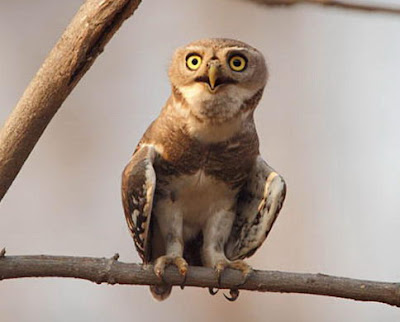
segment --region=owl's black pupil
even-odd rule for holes
[[[193,65],[197,65],[198,64],[198,60],[199,59],[196,58],[192,59],[192,63]]]
[[[235,59],[233,62],[233,65],[236,67],[240,67],[241,65],[241,61],[239,59]]]

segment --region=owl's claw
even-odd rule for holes
[[[215,289],[211,287],[208,288],[209,290],[210,295],[214,296],[215,295],[218,293],[219,289],[217,289],[219,288]]]
[[[242,273],[242,280],[237,286],[237,287],[241,286],[246,283],[246,282],[248,278],[253,272],[253,271],[252,267],[242,260],[235,260],[228,266],[233,269],[240,270]]]
[[[221,260],[217,262],[214,268],[215,270],[216,275],[219,288],[221,288],[222,284],[222,273],[224,270],[229,264],[230,263],[226,260]]]
[[[186,281],[186,276],[188,268],[188,265],[185,259],[179,256],[175,256],[165,255],[166,256],[161,256],[155,261],[154,268],[154,272],[157,277],[165,283],[167,283],[164,278],[165,268],[170,265],[173,265],[177,267],[179,272],[183,277],[183,282],[182,280],[181,288],[183,288]]]
[[[242,281],[235,287],[239,287],[246,283],[249,276],[253,271],[253,269],[247,263],[242,260],[229,261],[229,260],[225,259],[218,261],[214,267],[216,274],[218,285],[221,289],[222,285],[222,272],[227,268],[238,270],[242,272]],[[230,291],[230,297],[225,294],[224,293],[224,297],[229,301],[236,301],[239,296],[239,290],[236,288],[231,288]],[[215,295],[218,291],[214,291],[213,287],[208,289],[211,295]]]
[[[180,288],[183,290],[185,286],[187,278],[187,274],[185,273],[183,276],[183,280],[181,284],[180,283]]]
[[[239,296],[239,290],[237,289],[230,289],[230,297],[225,294],[223,294],[225,298],[229,301],[232,301],[230,302],[236,301]]]
[[[217,262],[215,266],[215,270],[217,277],[218,282],[218,286],[221,287],[222,273],[226,268],[229,268],[241,271],[242,273],[242,281],[236,286],[238,287],[246,283],[247,280],[249,276],[253,271],[252,267],[242,260],[229,261],[227,260],[221,260]]]

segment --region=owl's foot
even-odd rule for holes
[[[252,267],[242,260],[229,261],[229,260],[224,259],[218,261],[214,267],[217,277],[218,281],[218,285],[221,286],[222,272],[227,268],[238,270],[242,271],[242,281],[236,286],[241,286],[246,282],[248,277],[253,271]],[[236,288],[231,288],[230,291],[230,297],[224,294],[225,298],[230,301],[235,301],[239,296],[239,290]],[[212,295],[217,293],[209,290]]]
[[[228,261],[230,260],[222,259],[224,260],[219,260],[214,267],[217,277],[218,281],[218,285],[221,286],[221,282],[222,272],[227,268],[235,269],[236,270],[240,270],[242,273],[242,282],[237,285],[238,286],[239,286],[243,285],[246,281],[248,277],[252,272],[253,271],[252,267],[242,260]]]
[[[165,268],[170,265],[173,265],[177,267],[179,272],[184,278],[181,284],[181,286],[182,290],[184,286],[186,281],[186,275],[188,268],[188,264],[184,258],[180,256],[176,256],[166,255],[165,256],[161,256],[156,259],[154,266],[154,272],[158,278],[164,281],[165,282],[164,278]]]

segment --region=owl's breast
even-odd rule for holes
[[[196,140],[184,140],[177,142],[170,148],[166,144],[155,160],[154,165],[156,176],[155,206],[154,211],[157,216],[161,216],[167,208],[183,213],[184,223],[184,239],[188,240],[194,237],[205,223],[209,217],[222,210],[230,211],[236,207],[237,195],[241,188],[246,182],[253,166],[258,153],[258,141],[247,137],[213,144],[203,144]]]
[[[175,146],[174,149],[163,149],[164,153],[157,158],[154,165],[157,177],[157,182],[161,188],[167,183],[176,178],[181,176],[193,178],[194,182],[201,183],[205,177],[209,177],[214,180],[222,182],[233,190],[241,187],[245,182],[258,154],[258,140],[248,140],[242,139],[213,144],[204,145],[194,141],[187,145],[181,142],[181,146]]]
[[[257,142],[247,142],[238,140],[240,141],[229,142],[225,144],[216,144],[211,146],[207,158],[204,168],[206,174],[224,182],[234,189],[239,188],[244,184],[258,154],[258,147]]]

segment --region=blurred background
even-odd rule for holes
[[[270,80],[256,114],[262,154],[287,180],[288,195],[279,219],[265,244],[249,261],[255,268],[300,272],[323,273],[349,277],[387,281],[400,281],[400,262],[398,247],[400,243],[400,16],[364,13],[303,5],[291,8],[267,8],[246,1],[214,0],[191,1],[177,0],[143,1],[133,17],[126,22],[64,104],[45,132],[0,206],[0,247],[6,246],[9,255],[40,254],[110,257],[117,251],[125,263],[139,261],[126,225],[120,201],[120,174],[142,134],[159,112],[170,92],[167,74],[169,60],[175,48],[198,38],[213,37],[237,38],[257,47],[265,54],[270,70]],[[0,321],[192,321],[396,321],[400,321],[400,311],[387,305],[305,295],[242,292],[236,303],[226,302],[221,293],[211,298],[206,290],[197,288],[175,289],[168,300],[158,304],[153,300],[147,287],[97,285],[83,280],[61,279],[2,280],[0,288]],[[10,1],[1,0],[0,5],[0,124],[4,122],[38,68],[83,1],[26,0]]]

